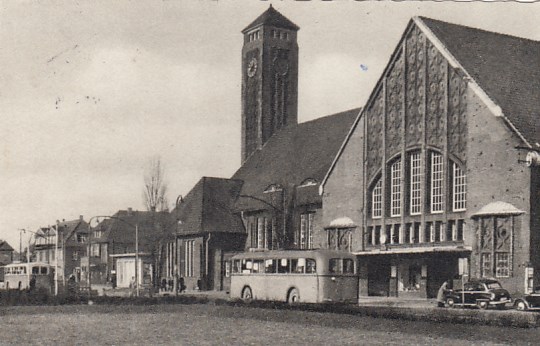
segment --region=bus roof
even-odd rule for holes
[[[318,249],[320,250],[279,250],[257,251],[244,252],[236,255],[231,258],[234,259],[244,259],[246,258],[253,259],[280,258],[309,257],[330,257],[334,256],[341,257],[347,257],[354,258],[355,256],[349,252],[336,250]]]
[[[13,263],[7,264],[3,267],[18,267],[25,266],[23,267],[34,266],[50,267],[52,266],[48,263],[42,262],[29,262],[31,263],[24,262],[20,262],[18,263]]]

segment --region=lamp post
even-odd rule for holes
[[[90,278],[90,256],[91,234],[91,221],[95,218],[112,219],[120,221],[134,228],[135,230],[135,279],[136,291],[136,295],[138,298],[140,294],[139,285],[138,263],[139,259],[139,244],[138,237],[139,227],[138,220],[134,225],[126,221],[121,218],[114,216],[94,216],[90,219],[89,223],[88,252],[88,284],[89,296],[90,294],[91,285]]]

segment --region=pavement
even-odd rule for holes
[[[370,296],[368,297],[360,297],[358,300],[358,306],[377,306],[400,307],[434,308],[437,307],[437,301],[434,299],[406,298],[390,297],[378,297]],[[179,296],[188,296],[205,297],[211,300],[214,299],[229,299],[229,294],[225,291],[209,291],[187,290],[181,293],[178,293]],[[122,288],[111,289],[110,287],[105,289],[98,289],[99,295],[116,296],[128,296],[132,295],[132,289]],[[161,291],[153,296],[175,296],[174,292],[168,291]]]

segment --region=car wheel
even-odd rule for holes
[[[245,301],[251,301],[253,298],[253,296],[251,288],[248,286],[249,287],[245,287],[242,292],[242,299]]]
[[[516,303],[516,309],[520,311],[526,311],[528,308],[525,302],[521,300]]]
[[[454,308],[455,306],[455,302],[454,298],[447,298],[446,302],[446,306],[449,308]]]
[[[488,308],[489,304],[487,301],[477,301],[477,305],[480,309],[484,310]]]
[[[290,305],[291,304],[299,303],[300,299],[300,296],[298,290],[295,288],[294,288],[290,290],[287,301]]]

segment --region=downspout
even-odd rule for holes
[[[206,248],[205,271],[205,279],[206,283],[205,283],[207,291],[208,289],[208,283],[209,265],[209,242],[211,238],[211,233],[209,233],[206,242]]]

